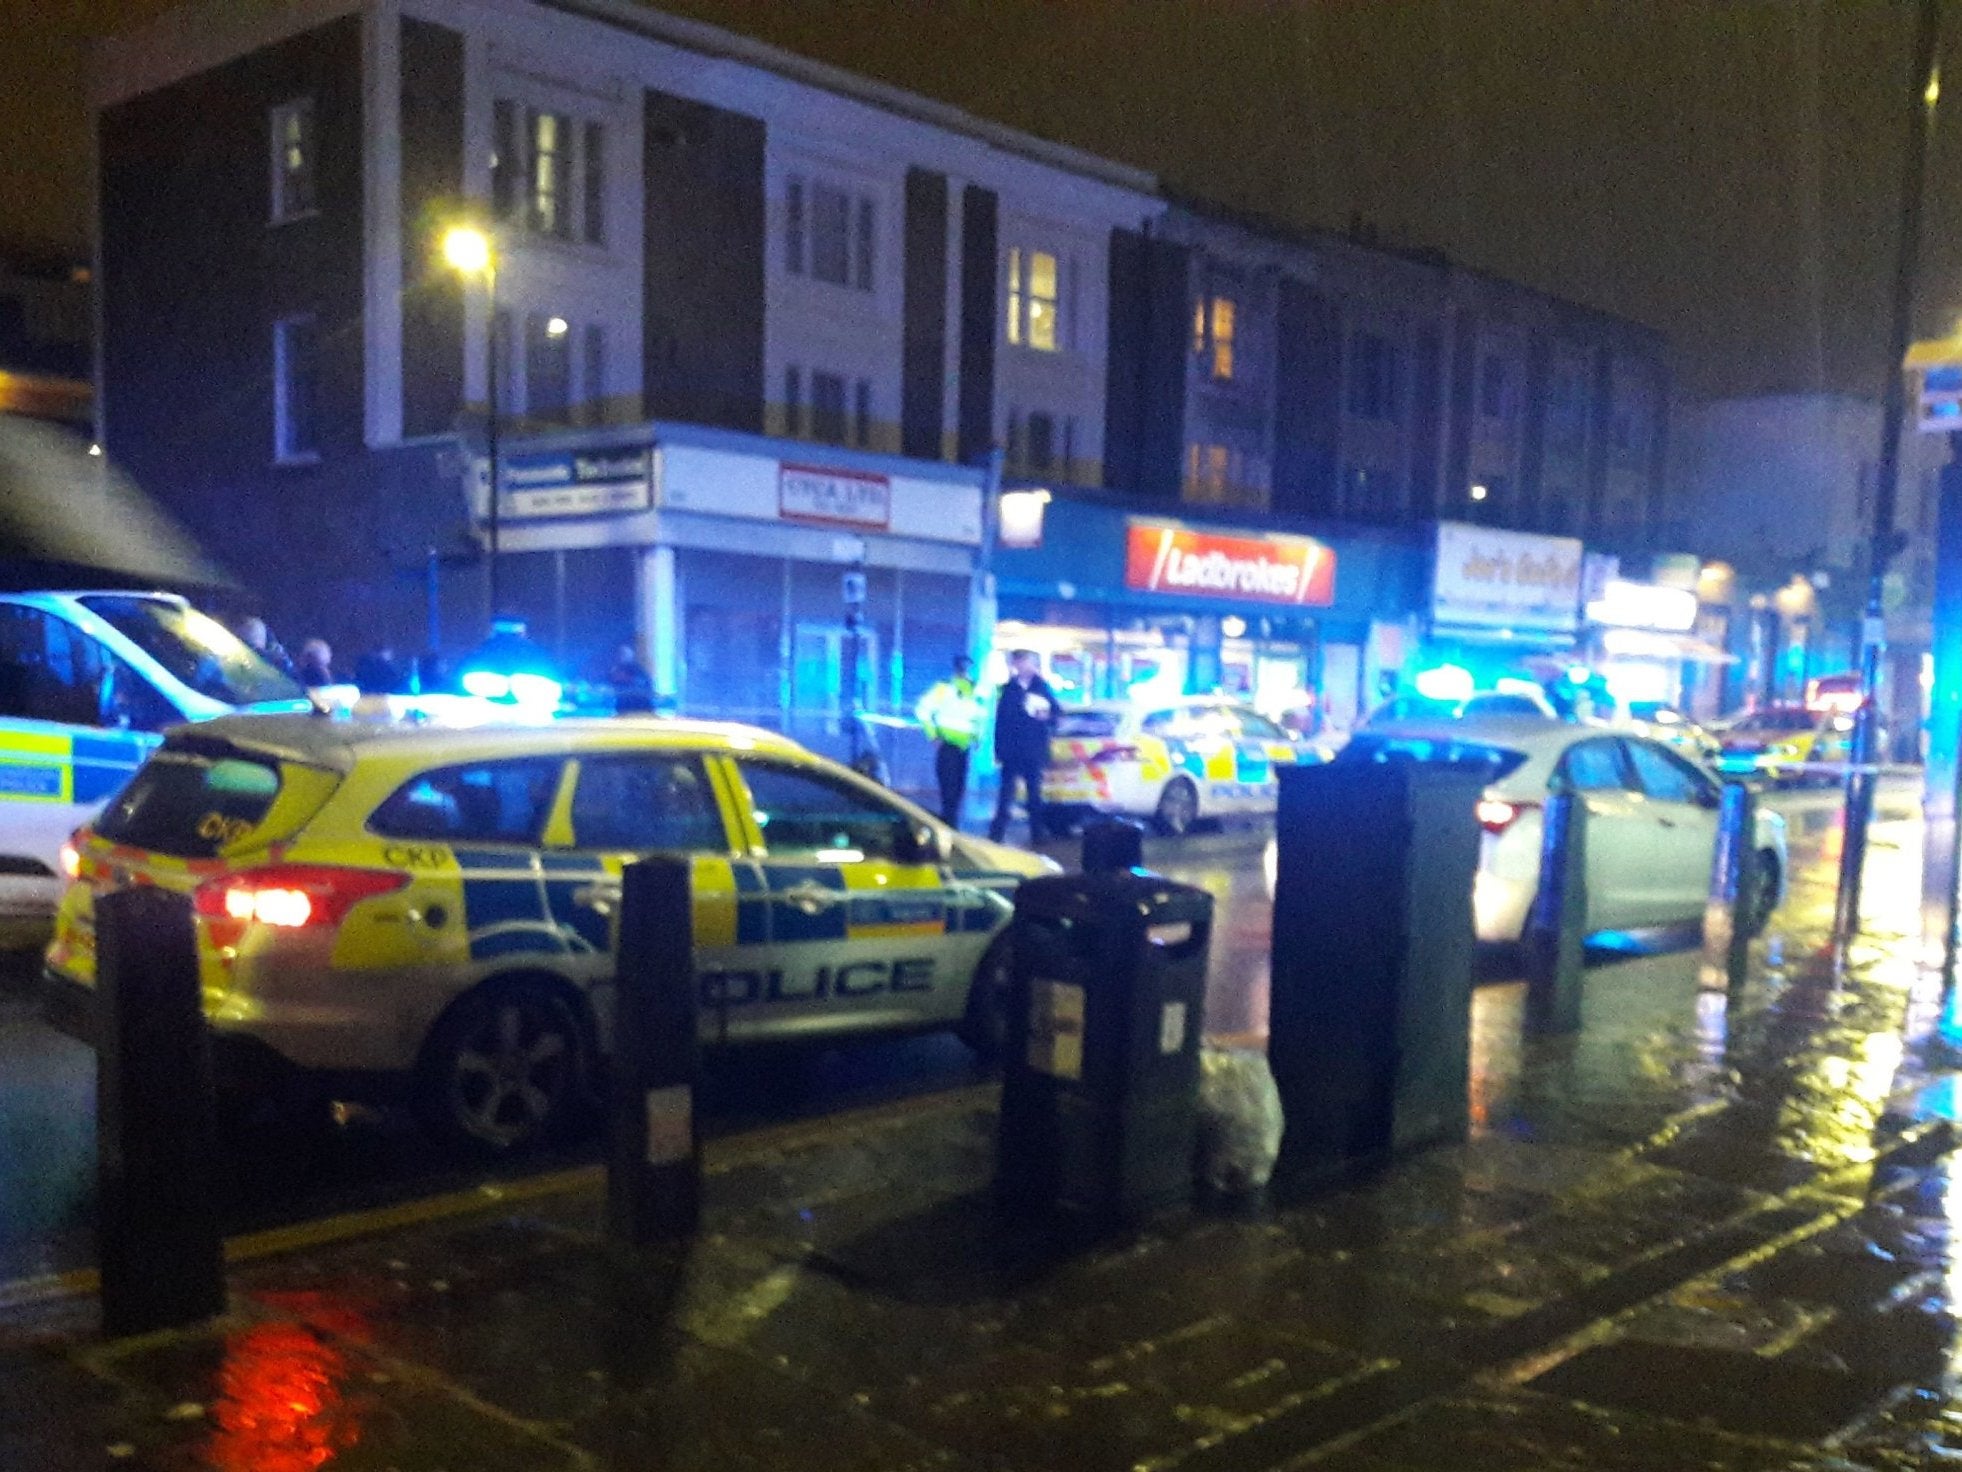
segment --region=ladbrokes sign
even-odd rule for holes
[[[1274,536],[1259,538],[1230,537],[1163,524],[1133,521],[1129,524],[1125,584],[1135,590],[1192,597],[1323,607],[1333,603],[1336,555],[1331,547],[1310,538]]]

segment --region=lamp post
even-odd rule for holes
[[[499,493],[499,356],[496,297],[497,263],[491,235],[477,226],[459,225],[448,228],[441,241],[445,261],[463,277],[481,277],[485,285],[486,384],[487,423],[486,427],[488,488],[486,577],[490,619],[495,620],[500,612],[499,579],[500,498]]]

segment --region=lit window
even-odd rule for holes
[[[312,99],[300,99],[272,109],[270,116],[271,182],[271,222],[278,223],[312,213],[316,207],[314,170],[315,156],[315,135]]]
[[[529,221],[532,229],[547,235],[566,237],[572,232],[567,173],[570,130],[567,118],[557,113],[533,111],[527,116],[531,148],[529,186]]]
[[[318,458],[317,407],[318,372],[315,321],[312,316],[294,316],[275,321],[273,329],[273,419],[275,459],[282,463],[308,463]]]
[[[1202,295],[1194,305],[1192,350],[1210,377],[1219,380],[1231,380],[1235,373],[1235,352],[1236,302],[1232,297],[1221,295]]]
[[[1008,306],[1007,335],[1009,343],[1047,352],[1057,351],[1062,345],[1062,335],[1059,330],[1059,276],[1057,259],[1052,253],[1011,248],[1008,253]]]

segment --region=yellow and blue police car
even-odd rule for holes
[[[1166,835],[1182,834],[1203,817],[1272,814],[1278,798],[1277,766],[1319,758],[1314,749],[1298,743],[1284,728],[1246,706],[1218,697],[1196,697],[1162,704],[1095,704],[1064,711],[1051,741],[1050,765],[1044,777],[1043,802],[1060,815],[1093,811],[1145,818]]]
[[[515,1151],[561,1132],[588,1104],[609,1033],[622,866],[648,851],[684,852],[692,859],[697,979],[703,1040],[732,1044],[951,1027],[980,1048],[996,1038],[1007,960],[1000,934],[1021,878],[1055,870],[1053,860],[958,834],[909,802],[773,733],[738,726],[647,718],[445,728],[321,715],[226,717],[177,730],[63,856],[70,874],[45,964],[50,1016],[88,1037],[95,966],[94,899],[107,889],[146,883],[193,895],[205,1000],[222,1081],[246,1094],[304,1075],[349,1099],[408,1091],[439,1133],[494,1151]]]
[[[302,686],[274,668],[223,626],[174,595],[123,591],[31,592],[0,595],[0,946],[43,942],[59,890],[56,862],[61,843],[131,777],[160,742],[163,728],[239,710],[305,710],[310,702]]]

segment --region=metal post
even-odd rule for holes
[[[487,523],[487,588],[490,620],[494,622],[501,613],[499,578],[500,527],[499,424],[501,415],[500,392],[500,363],[497,303],[497,269],[494,255],[486,270],[487,304],[487,453],[489,480],[489,499]]]
[[[1105,816],[1091,819],[1083,827],[1080,867],[1083,873],[1111,873],[1142,868],[1143,828],[1136,823],[1122,818]]]
[[[1571,1033],[1581,1028],[1587,903],[1586,876],[1587,811],[1581,794],[1562,792],[1551,795],[1544,810],[1539,882],[1524,935],[1527,982],[1526,1026],[1535,1033]]]
[[[616,997],[610,1070],[610,1122],[607,1165],[607,1226],[610,1239],[630,1246],[691,1236],[699,1224],[701,1180],[698,1131],[694,1103],[699,1061],[697,996],[693,962],[691,865],[684,857],[652,856],[627,866],[622,875]]]
[[[1896,512],[1905,387],[1902,366],[1909,347],[1928,143],[1935,112],[1939,18],[1939,0],[1920,0],[1893,297],[1869,566],[1869,587],[1862,633],[1862,702],[1856,714],[1844,809],[1844,840],[1835,909],[1834,937],[1843,942],[1858,931],[1862,874],[1872,813],[1878,746],[1878,691],[1885,622],[1884,591],[1886,572],[1897,545]]]
[[[95,906],[102,1027],[98,1039],[98,1154],[100,1290],[104,1333],[115,1338],[196,1323],[224,1311],[226,1294],[214,1164],[217,1157],[214,1090],[193,917],[188,897],[155,887],[134,887],[102,895]]]
[[[1717,838],[1703,928],[1705,977],[1712,982],[1721,975],[1726,989],[1734,994],[1743,985],[1748,965],[1753,903],[1758,892],[1755,826],[1755,795],[1742,783],[1726,783],[1722,793]]]
[[[425,581],[426,609],[426,652],[434,656],[441,648],[440,567],[440,556],[437,548],[432,544],[426,550]]]

